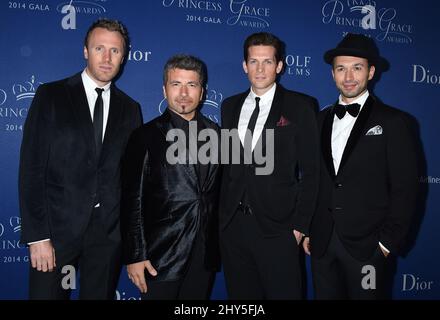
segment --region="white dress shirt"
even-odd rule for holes
[[[268,91],[261,96],[256,95],[251,88],[249,93],[244,102],[242,107],[239,119],[238,127],[238,131],[239,137],[243,146],[244,146],[244,140],[247,128],[252,114],[255,108],[256,104],[255,98],[260,96],[259,108],[260,106],[260,111],[257,119],[252,138],[252,149],[253,151],[261,135],[265,124],[269,114],[276,89],[276,84],[274,84]]]
[[[81,73],[82,80],[85,90],[87,99],[92,121],[93,122],[94,109],[96,100],[98,96],[98,94],[94,88],[100,88],[105,90],[102,92],[103,104],[103,133],[102,139],[104,139],[105,131],[108,119],[110,100],[110,88],[111,82],[103,87],[98,86],[90,77],[85,70]],[[51,239],[47,238],[49,239],[45,239],[33,242],[27,243],[29,245],[45,241],[49,241]],[[96,208],[100,206],[99,202],[95,207]]]
[[[98,86],[90,77],[84,69],[81,75],[86,94],[92,121],[93,123],[94,109],[95,105],[98,94],[95,89],[98,88],[105,89],[102,93],[103,103],[103,130],[102,135],[103,133],[102,139],[104,139],[106,127],[108,119],[110,102],[110,91],[111,82],[102,87]]]
[[[354,125],[356,121],[357,117],[354,117],[347,112],[343,118],[339,119],[335,113],[333,122],[331,143],[332,151],[332,156],[336,175],[338,172],[342,156],[347,142]],[[360,104],[360,113],[369,95],[368,89],[366,92],[359,97],[350,103],[356,103]],[[339,104],[346,105],[348,104],[342,100],[341,96],[339,96]]]
[[[332,154],[333,162],[336,175],[338,172],[343,153],[352,130],[356,121],[358,117],[354,117],[347,112],[346,112],[345,116],[341,119],[334,115],[331,140]],[[368,89],[366,92],[356,99],[349,104],[356,103],[361,104],[359,115],[369,95]],[[341,95],[339,97],[339,104],[346,105],[347,103],[343,101]],[[388,253],[391,252],[386,248],[385,248],[379,241],[379,245]]]

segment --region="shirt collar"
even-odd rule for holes
[[[90,77],[86,71],[86,69],[85,68],[81,74],[82,79],[85,89],[90,92],[95,92],[95,88],[100,88],[104,89],[104,93],[108,92],[109,88],[110,90],[111,82],[102,87],[101,87],[95,83],[95,81]]]
[[[170,115],[172,124],[177,128],[184,129],[188,127],[189,125],[189,121],[185,119],[173,111],[168,108],[167,107],[167,111]],[[196,111],[196,113],[192,119],[190,121],[198,120],[198,111]]]
[[[361,108],[360,108],[361,110],[366,101],[369,96],[369,92],[367,89],[363,94],[351,102],[350,104],[356,103],[360,104]],[[343,105],[347,105],[347,103],[342,100],[342,96],[340,94],[339,99],[339,104]]]
[[[260,107],[262,104],[266,104],[268,102],[273,100],[275,93],[277,85],[275,82],[272,87],[265,93],[263,95],[259,96],[253,91],[252,86],[250,89],[250,96],[251,96],[254,101],[256,97],[260,97]]]

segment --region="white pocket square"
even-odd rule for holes
[[[372,135],[382,135],[383,131],[382,127],[380,125],[376,125],[375,127],[370,128],[366,134],[367,136]]]

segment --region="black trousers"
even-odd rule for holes
[[[102,218],[100,208],[95,208],[86,231],[81,241],[69,247],[60,249],[55,251],[56,263],[56,267],[53,272],[42,272],[30,267],[29,286],[29,298],[41,300],[56,300],[69,299],[72,291],[71,289],[74,283],[78,284],[76,280],[79,276],[79,299],[90,300],[99,300],[114,299],[117,285],[121,268],[121,249],[119,229],[115,230],[114,239],[109,238],[109,236],[103,228],[104,224]],[[67,269],[62,272],[64,265]]]
[[[257,223],[255,215],[246,210],[237,210],[231,222],[220,234],[220,245],[226,285],[229,299],[239,300],[246,299],[260,300],[265,299],[277,299],[281,300],[302,299],[302,292],[301,287],[302,283],[301,270],[299,260],[299,248],[292,230],[287,230],[275,237],[264,237]]]
[[[341,242],[337,234],[334,229],[327,251],[321,258],[313,258],[313,248],[311,248],[311,261],[315,298],[322,300],[333,299],[374,300],[385,299],[387,290],[389,283],[386,278],[387,268],[387,260],[380,249],[379,244],[373,255],[367,261],[360,261],[352,257],[347,251]]]
[[[200,236],[197,236],[195,242],[194,247],[192,250],[188,268],[183,278],[178,280],[172,281],[165,280],[161,281],[147,280],[147,293],[141,293],[141,300],[205,300],[209,299],[215,278],[215,272],[206,269],[204,262],[204,248]]]

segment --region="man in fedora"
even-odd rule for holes
[[[357,34],[347,34],[335,49],[327,51],[324,56],[324,61],[332,66],[332,76],[340,93],[338,101],[332,106],[321,111],[318,117],[318,124],[321,135],[321,166],[320,187],[317,206],[309,234],[303,244],[306,253],[311,254],[312,270],[316,299],[381,299],[386,297],[385,291],[390,255],[398,255],[404,243],[415,207],[418,187],[418,174],[415,150],[415,139],[408,125],[409,118],[405,113],[382,103],[367,90],[368,82],[373,79],[376,69],[384,63],[372,38]]]

